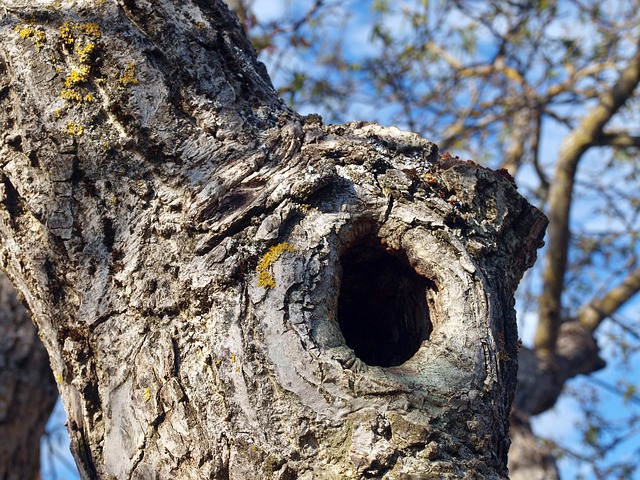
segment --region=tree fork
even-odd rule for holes
[[[473,164],[438,156],[436,145],[410,133],[360,122],[327,127],[317,116],[301,117],[283,106],[234,17],[221,1],[86,1],[36,8],[19,1],[1,3],[6,13],[2,22],[0,120],[3,124],[0,264],[24,296],[46,346],[69,419],[73,448],[83,478],[417,478],[430,474],[445,478],[498,478],[507,476],[508,418],[516,380],[517,342],[513,294],[524,270],[533,263],[547,221],[518,194],[509,178]]]

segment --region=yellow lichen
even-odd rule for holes
[[[79,92],[73,89],[63,89],[60,94],[61,98],[62,98],[69,101],[74,101],[81,102],[82,98]]]
[[[263,256],[258,265],[256,270],[258,274],[258,285],[267,288],[274,288],[276,284],[275,279],[270,270],[273,263],[285,252],[294,252],[298,250],[291,244],[286,242],[284,242],[271,247]]]
[[[67,77],[64,82],[66,87],[70,89],[79,84],[87,82],[89,78],[90,66],[84,65],[78,69],[73,69]]]
[[[52,113],[54,117],[55,118],[57,119],[61,117],[62,115],[62,110],[58,109],[54,109]]]
[[[74,123],[75,122],[68,122],[66,128],[63,132],[70,135],[81,136],[84,134],[84,128],[82,125]]]
[[[72,28],[68,20],[65,24],[61,26],[59,30],[60,32],[60,36],[62,41],[67,44],[71,44],[74,43],[75,39],[72,33]]]
[[[87,35],[91,36],[95,38],[101,38],[101,32],[100,27],[97,23],[93,22],[89,22],[87,23],[77,24],[77,28]]]
[[[140,83],[136,75],[136,67],[133,63],[129,63],[119,78],[118,81],[123,88],[129,85],[136,85]]]
[[[143,394],[144,401],[147,402],[151,399],[151,391],[149,387],[148,387],[144,389]]]
[[[80,103],[93,101],[93,96],[89,93],[75,88],[90,81],[92,65],[92,56],[97,47],[95,43],[91,42],[83,43],[77,37],[76,33],[99,37],[100,33],[99,26],[94,23],[87,23],[83,24],[77,23],[71,24],[67,21],[60,29],[61,40],[65,43],[70,44],[75,43],[75,47],[74,51],[81,65],[79,68],[73,68],[64,81],[66,89],[62,90],[60,94],[62,98]],[[56,69],[56,71],[61,72],[61,70]]]
[[[99,26],[96,22],[78,23],[71,23],[67,21],[59,28],[61,40],[67,44],[73,44],[76,40],[76,34],[83,34],[95,38],[101,38],[101,31]]]
[[[81,63],[85,64],[89,63],[91,59],[91,55],[95,48],[95,43],[89,43],[83,46],[77,45],[75,50],[79,57]]]
[[[36,27],[32,25],[24,25],[22,26],[17,26],[16,29],[19,35],[22,39],[25,39],[33,37],[37,48],[39,50],[43,47],[46,40],[46,36],[45,32]]]

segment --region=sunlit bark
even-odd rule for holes
[[[73,449],[82,478],[279,478],[414,478],[425,474],[442,478],[499,478],[507,475],[508,419],[516,379],[517,341],[513,294],[524,270],[532,264],[547,220],[518,194],[509,176],[438,154],[435,145],[414,134],[366,123],[327,126],[316,116],[302,117],[283,106],[234,17],[221,1],[82,1],[40,8],[18,1],[2,3],[6,10],[1,37],[2,119],[8,126],[0,151],[3,187],[0,214],[0,263],[26,298],[59,379]]]

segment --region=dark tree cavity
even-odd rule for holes
[[[338,305],[338,320],[347,345],[354,350],[355,354],[368,365],[376,365],[384,367],[397,366],[410,359],[418,350],[423,341],[427,340],[432,329],[427,301],[428,294],[436,288],[429,280],[417,274],[405,258],[386,251],[382,245],[366,242],[352,247],[341,256],[340,263],[342,270],[341,284]]]

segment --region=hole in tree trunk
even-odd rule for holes
[[[422,342],[428,338],[432,330],[427,301],[428,289],[437,289],[433,283],[417,274],[405,258],[390,254],[379,244],[364,243],[349,248],[341,257],[342,276],[338,306],[338,322],[347,344],[363,362],[369,365],[387,367],[400,365],[409,359],[416,353]]]

